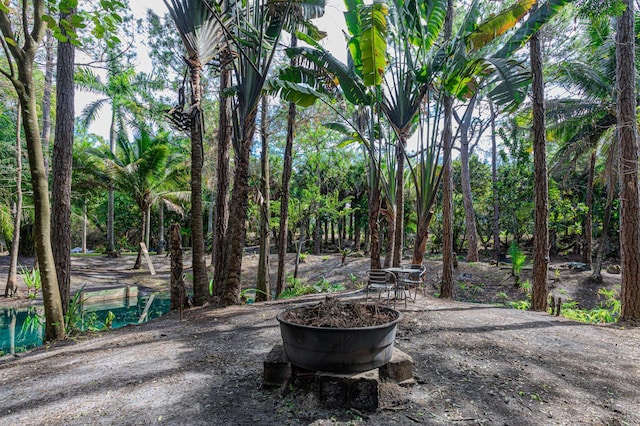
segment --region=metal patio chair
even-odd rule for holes
[[[372,269],[368,271],[368,278],[365,301],[367,301],[369,296],[369,292],[373,291],[377,291],[380,299],[382,291],[387,291],[387,308],[389,305],[391,291],[395,289],[396,285],[396,278],[393,273],[380,269]],[[395,297],[394,299],[394,308],[395,306]]]

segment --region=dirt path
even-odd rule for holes
[[[488,424],[492,425],[593,424],[640,424],[640,330],[586,325],[544,314],[448,301],[419,296],[417,304],[410,303],[398,333],[397,346],[414,358],[417,383],[412,389],[385,384],[381,398],[382,408],[372,414],[323,409],[317,405],[312,393],[304,389],[292,389],[286,396],[279,390],[261,390],[262,359],[280,339],[275,314],[287,305],[281,303],[188,311],[182,323],[176,314],[146,324],[81,338],[75,341],[0,360],[0,424],[201,424],[230,425],[362,424],[380,425],[403,424]]]

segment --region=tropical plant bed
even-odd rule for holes
[[[308,326],[316,327],[339,328],[353,328],[374,327],[392,322],[399,317],[399,312],[381,307],[377,305],[354,303],[345,303],[333,298],[328,298],[323,302],[315,305],[296,308],[286,311],[282,314],[281,318],[291,323]]]

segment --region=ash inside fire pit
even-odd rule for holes
[[[287,311],[282,314],[282,319],[295,324],[315,327],[338,328],[350,328],[373,327],[392,322],[398,318],[398,312],[382,308],[376,305],[368,305],[356,303],[343,303],[334,298],[327,298],[324,302],[311,306],[297,308]]]

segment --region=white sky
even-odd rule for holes
[[[327,0],[324,17],[313,21],[320,29],[328,33],[326,39],[321,43],[337,57],[345,62],[346,59],[346,50],[343,32],[345,28],[343,13],[344,9],[344,4],[343,0]],[[130,5],[133,13],[136,18],[145,18],[147,9],[151,9],[157,14],[161,16],[167,13],[167,8],[162,0],[131,0]],[[110,119],[110,112],[108,108],[102,110],[100,116],[89,130],[108,139]],[[76,114],[80,114],[83,108],[90,102],[97,98],[93,95],[79,90],[76,94]],[[150,62],[144,46],[140,43],[137,47],[138,62],[141,71],[149,72]],[[141,41],[146,38],[146,34],[139,34],[137,41]]]

